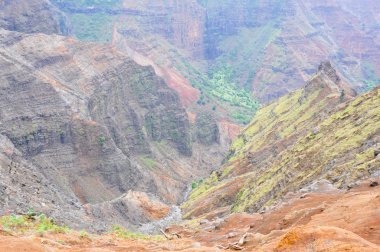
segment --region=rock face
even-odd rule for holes
[[[199,114],[196,119],[195,127],[196,131],[195,134],[199,142],[204,144],[206,145],[210,145],[221,142],[220,141],[219,137],[220,139],[219,129],[216,121],[212,116],[212,115],[207,113],[203,114]]]
[[[128,191],[129,192],[115,199],[96,204],[91,204],[85,205],[86,213],[95,220],[101,220],[109,226],[113,226],[117,225],[127,227],[131,224],[148,223],[162,219],[168,216],[170,210],[168,206],[163,203],[153,195],[149,195],[143,192]]]
[[[380,83],[379,51],[379,6],[376,0],[366,0],[359,3],[353,0],[320,1],[304,0],[281,1],[277,0],[263,1],[254,0],[222,1],[213,0],[203,1],[186,0],[182,1],[138,1],[125,0],[109,5],[105,11],[103,5],[85,1],[85,6],[77,4],[73,1],[60,1],[53,1],[71,17],[73,30],[79,26],[89,27],[84,33],[80,31],[78,37],[88,36],[93,33],[92,39],[97,40],[107,33],[110,41],[112,34],[108,31],[114,27],[113,40],[115,44],[126,43],[129,51],[135,55],[139,53],[157,65],[174,70],[187,79],[200,85],[203,89],[202,80],[221,72],[228,66],[233,71],[232,85],[238,87],[244,87],[250,90],[254,97],[266,103],[302,86],[311,76],[318,63],[328,59],[338,66],[343,78],[359,91],[368,90]],[[91,18],[95,12],[104,22],[99,25]],[[105,27],[101,32],[93,27]],[[91,12],[86,17],[85,12]]]
[[[20,151],[16,149],[12,142],[5,136],[1,134],[0,139],[0,200],[1,207],[0,212],[1,216],[11,213],[25,213],[30,209],[40,210],[58,220],[64,220],[75,228],[79,228],[81,223],[85,218],[85,212],[81,207],[80,202],[75,198],[60,192],[58,187],[54,186],[43,174],[38,166],[33,165],[30,161],[26,159]]]
[[[329,62],[321,63],[317,74],[308,81],[303,89],[298,90],[259,110],[255,118],[250,124],[233,143],[227,161],[221,169],[215,172],[201,185],[190,194],[188,201],[182,205],[187,217],[196,216],[218,209],[223,212],[235,211],[239,212],[243,211],[254,212],[264,211],[283,199],[287,193],[296,191],[319,180],[327,180],[339,188],[351,188],[361,179],[374,176],[378,173],[380,160],[375,152],[379,143],[380,125],[379,109],[380,89],[378,88],[353,100],[355,94],[340,78]]]
[[[47,190],[51,187],[62,195],[62,204],[73,204],[83,215],[86,208],[89,219],[96,219],[99,228],[103,228],[111,216],[118,216],[125,221],[125,225],[147,221],[151,218],[142,219],[137,217],[140,213],[128,209],[124,199],[120,202],[116,200],[131,190],[153,194],[168,205],[180,202],[188,184],[194,179],[208,173],[222,158],[220,148],[215,142],[204,144],[191,135],[192,129],[186,112],[181,103],[178,95],[160,78],[155,75],[153,68],[139,66],[125,55],[106,45],[87,44],[56,35],[26,34],[4,30],[0,30],[0,64],[1,68],[0,81],[0,133],[30,168],[46,181],[44,190],[19,206],[10,205],[10,201],[3,205],[1,211],[11,210],[27,211],[29,202],[34,202],[31,206],[38,210],[50,212],[59,208],[52,203],[42,206],[36,202],[38,196],[45,200],[54,199],[54,194],[44,199]],[[105,215],[97,215],[87,209],[100,204],[107,205]],[[19,197],[26,198],[33,189],[32,184],[27,183],[19,193]],[[23,182],[21,169],[11,179]],[[57,219],[71,223],[72,219],[63,216]],[[9,182],[4,182],[8,187],[7,192],[15,190]],[[4,158],[4,165],[3,169],[7,170],[6,164],[14,161]],[[217,132],[212,132],[212,141]],[[84,222],[76,221],[79,225]],[[9,197],[8,193],[2,197]]]
[[[68,34],[68,26],[66,18],[60,11],[47,0],[4,0],[0,2],[0,27],[8,30],[24,32],[25,33],[35,33],[58,34]]]
[[[371,0],[358,3],[357,1],[321,1],[317,2],[308,0],[276,1],[226,1],[221,2],[211,0],[205,5],[207,13],[206,46],[205,54],[210,63],[217,68],[221,66],[230,65],[235,73],[235,79],[239,85],[251,88],[253,95],[266,103],[300,86],[310,77],[319,61],[329,59],[337,65],[344,78],[348,79],[356,89],[367,89],[379,83],[380,68],[378,62],[378,55],[379,39],[378,4]]]
[[[126,29],[123,29],[123,33],[127,35],[137,36],[141,39],[145,40],[145,34],[156,34],[161,36],[180,48],[188,50],[193,57],[201,58],[203,57],[204,45],[203,37],[204,31],[205,13],[202,7],[198,5],[197,0],[190,0],[182,1],[178,0],[162,1],[153,1],[144,0],[137,3],[134,1],[122,0],[122,7],[136,13],[136,15],[125,15],[120,23]],[[130,26],[131,23],[136,23],[136,26]]]

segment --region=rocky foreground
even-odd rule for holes
[[[29,251],[34,252],[41,251],[221,251],[226,250],[267,251],[380,251],[380,187],[377,180],[367,180],[357,187],[347,191],[337,190],[324,181],[314,184],[314,192],[293,194],[288,196],[287,200],[270,212],[257,214],[236,213],[224,218],[214,218],[193,220],[182,225],[169,227],[165,231],[167,238],[163,236],[150,237],[135,235],[125,235],[119,232],[102,235],[91,235],[82,232],[66,231],[56,231],[44,232],[24,231],[24,235],[15,231],[7,231],[3,229],[0,233],[0,251]]]

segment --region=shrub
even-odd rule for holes
[[[98,140],[101,145],[103,145],[107,140],[108,139],[104,136],[103,135],[99,136]]]
[[[79,237],[82,239],[89,239],[89,235],[86,231],[82,230],[79,234]]]
[[[28,221],[26,216],[21,216],[12,215],[8,216],[5,216],[1,217],[0,222],[2,226],[5,230],[14,230],[28,227],[29,225]]]
[[[191,187],[193,188],[191,189],[196,189],[197,187],[197,183],[196,182],[192,182]]]
[[[43,214],[41,214],[38,218],[38,223],[36,228],[38,232],[50,231],[56,233],[65,233],[69,230],[68,229],[66,226],[62,226],[56,225],[54,221],[52,219],[48,218]]]

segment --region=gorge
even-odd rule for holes
[[[245,248],[249,251],[304,251],[309,244],[316,251],[380,251],[379,181],[380,171],[380,63],[380,6],[376,0],[344,0],[322,1],[300,0],[239,0],[235,1],[193,0],[145,1],[113,0],[0,0],[0,251],[20,251],[34,245],[36,251],[208,251]],[[80,230],[103,235],[81,237]],[[64,225],[73,230],[61,232]],[[41,237],[33,233],[33,228],[39,230]],[[366,207],[365,216],[359,210]],[[61,231],[49,233],[49,228]]]

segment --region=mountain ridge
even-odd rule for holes
[[[305,85],[305,89],[296,91],[259,110],[253,122],[245,128],[241,134],[234,142],[231,147],[229,156],[222,168],[215,172],[202,184],[192,192],[188,201],[181,205],[187,217],[201,216],[212,210],[221,209],[225,211],[239,212],[243,211],[254,212],[269,208],[283,198],[287,193],[299,190],[313,181],[320,179],[327,179],[340,188],[350,188],[361,178],[369,176],[377,170],[379,160],[375,153],[378,147],[379,135],[378,121],[379,113],[378,101],[379,97],[379,88],[354,99],[339,86],[344,86],[329,63],[323,63],[319,69],[318,73]],[[355,118],[361,118],[357,123]]]

